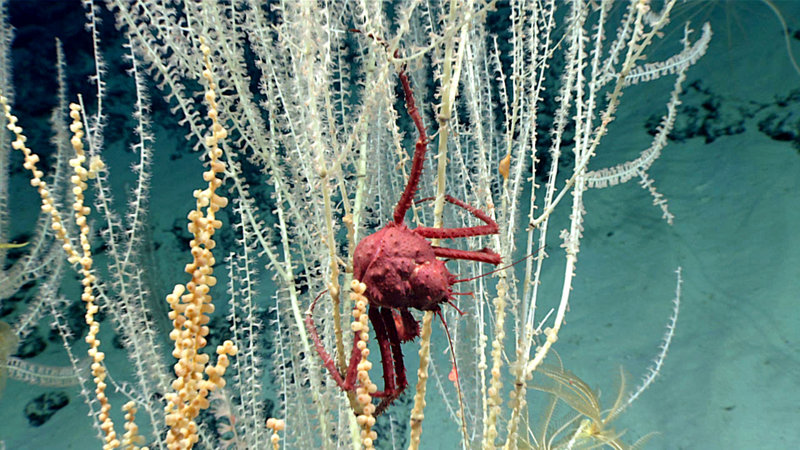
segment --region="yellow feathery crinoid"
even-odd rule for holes
[[[531,447],[541,449],[547,449],[567,447],[572,448],[594,448],[603,447],[633,449],[641,448],[653,434],[647,434],[629,446],[620,440],[625,431],[618,431],[610,426],[624,409],[624,402],[627,394],[624,373],[620,370],[620,386],[613,405],[607,409],[602,408],[598,395],[586,382],[562,367],[559,359],[559,365],[541,365],[536,372],[540,377],[531,383],[530,388],[552,395],[550,405],[547,409],[549,413],[542,423],[538,423],[539,435],[535,437],[536,443]],[[561,424],[551,423],[556,404],[560,400],[574,411],[566,422]]]

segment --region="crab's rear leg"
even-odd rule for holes
[[[341,389],[347,391],[353,391],[355,388],[355,382],[357,374],[357,366],[361,357],[361,353],[357,346],[358,339],[354,339],[353,347],[347,371],[344,377],[337,368],[334,360],[325,349],[318,334],[312,315],[316,303],[322,294],[319,295],[312,303],[306,314],[305,323],[306,328],[313,340],[315,349],[323,361],[323,363],[328,370],[334,380]]]

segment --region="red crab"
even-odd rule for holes
[[[418,324],[411,314],[409,308],[438,313],[441,319],[440,305],[453,299],[452,285],[460,281],[446,267],[444,262],[436,257],[484,262],[496,265],[501,262],[501,256],[487,248],[471,251],[433,246],[426,238],[440,239],[498,234],[498,225],[484,212],[450,196],[445,196],[446,201],[464,209],[485,223],[479,226],[456,228],[418,227],[410,230],[404,222],[404,216],[411,205],[421,176],[428,142],[421,116],[416,107],[409,80],[403,68],[398,73],[403,87],[407,110],[419,133],[408,182],[394,210],[393,219],[380,230],[360,241],[355,250],[353,276],[367,286],[365,295],[369,301],[368,315],[380,347],[385,389],[371,395],[382,399],[374,414],[379,415],[408,385],[400,343],[414,339],[420,332]],[[360,352],[354,344],[346,374],[340,373],[333,359],[324,348],[311,317],[316,299],[307,313],[305,324],[325,365],[340,388],[347,391],[354,391]]]

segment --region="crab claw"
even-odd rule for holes
[[[419,325],[418,323],[407,309],[404,309],[400,311],[396,310],[392,310],[393,317],[399,338],[401,342],[407,342],[412,340],[419,336],[420,332]]]

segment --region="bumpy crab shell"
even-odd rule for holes
[[[377,232],[363,239],[356,248],[354,258],[354,277],[366,284],[367,290],[365,294],[372,305],[394,308],[414,308],[426,311],[435,311],[439,309],[439,304],[447,301],[452,295],[451,287],[454,283],[456,278],[436,256],[429,241],[411,230],[404,224],[396,224],[392,222]]]

